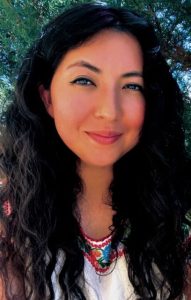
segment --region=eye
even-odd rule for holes
[[[143,92],[144,90],[143,86],[139,85],[141,84],[130,83],[128,84],[127,84],[122,88],[125,89],[130,89],[131,90]]]
[[[95,87],[95,85],[91,80],[84,77],[79,77],[81,78],[78,78],[72,81],[71,84],[75,84],[83,86],[89,86],[94,85]]]

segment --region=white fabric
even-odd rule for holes
[[[86,257],[85,259],[84,270],[84,276],[85,282],[82,283],[82,288],[87,300],[133,300],[137,299],[134,293],[133,288],[128,278],[127,267],[125,257],[121,256],[116,261],[111,264],[110,268],[105,275],[98,275],[93,267]],[[60,253],[56,267],[55,271],[53,272],[52,279],[55,295],[55,300],[64,300],[64,296],[61,291],[58,281],[58,278],[64,259],[63,253]]]
[[[131,300],[135,300],[136,298],[134,293],[133,288],[128,278],[127,268],[126,263],[125,257],[122,256],[117,259],[117,261],[112,263],[109,270],[106,274],[102,275],[96,274],[95,270],[89,261],[85,257],[85,264],[84,268],[85,282],[84,292],[86,296],[87,300],[127,300],[127,299]]]
[[[85,296],[87,300],[136,300],[140,298],[135,295],[132,285],[129,280],[127,270],[127,266],[126,261],[124,256],[122,256],[117,259],[117,263],[113,262],[110,267],[109,271],[107,275],[101,276],[96,273],[95,270],[89,261],[85,257],[84,274],[85,282],[82,283],[82,288]],[[58,277],[64,261],[64,256],[63,252],[60,252],[56,267],[54,273],[53,271],[52,280],[55,296],[54,300],[64,300],[65,298],[62,292],[58,281]],[[181,300],[191,300],[183,295]],[[160,294],[158,294],[156,300],[161,300]],[[79,300],[77,299],[71,299],[74,300]]]

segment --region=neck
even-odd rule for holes
[[[113,174],[112,167],[102,167],[90,166],[83,163],[81,163],[79,171],[80,175],[81,178],[84,184],[84,193],[82,197],[85,201],[91,201],[91,203],[96,201],[97,204],[103,203],[106,196],[107,198],[108,196],[108,190],[112,180],[113,176]]]
[[[92,166],[81,164],[79,169],[79,173],[84,185],[84,194],[79,196],[78,203],[78,212],[80,215],[80,224],[84,232],[89,236],[93,238],[99,239],[104,237],[110,233],[110,229],[109,229],[112,224],[112,220],[114,213],[110,204],[111,200],[108,191],[111,182],[113,177],[112,168],[100,168]]]

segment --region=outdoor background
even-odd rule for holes
[[[166,59],[171,69],[173,76],[176,78],[184,96],[185,110],[184,117],[186,132],[186,138],[185,142],[189,152],[191,153],[191,0],[129,0],[125,1],[121,0],[96,1],[100,3],[106,3],[117,6],[125,6],[145,16],[148,20],[154,24],[158,36],[161,42],[162,52]],[[11,99],[11,93],[14,87],[15,81],[20,64],[26,52],[33,40],[39,37],[42,26],[47,23],[50,19],[63,10],[67,6],[74,3],[90,2],[92,1],[58,0],[0,0],[0,116]]]

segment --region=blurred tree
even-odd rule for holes
[[[24,53],[28,47],[31,41],[35,38],[37,33],[40,29],[42,24],[48,19],[48,0],[40,1],[32,0],[28,1],[18,0],[0,0],[0,17],[1,21],[0,32],[0,63],[1,61],[0,70],[0,77],[5,76],[11,80],[12,80],[12,76],[16,67],[20,61],[20,58],[24,56]]]

